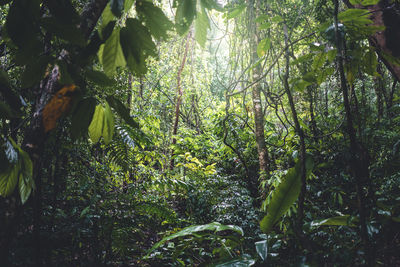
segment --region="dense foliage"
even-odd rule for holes
[[[2,266],[295,266],[400,266],[400,93],[398,84],[400,76],[400,3],[389,0],[242,1],[186,0],[163,1],[139,0],[2,0],[0,4],[0,251]]]

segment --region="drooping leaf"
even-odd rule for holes
[[[104,118],[104,110],[103,106],[100,104],[96,106],[94,114],[91,122],[89,126],[89,136],[93,143],[97,143],[102,135],[103,130]]]
[[[315,228],[321,226],[345,226],[356,227],[355,221],[354,218],[349,215],[344,215],[340,216],[337,216],[325,219],[312,221],[310,224],[310,226],[311,228]]]
[[[169,236],[165,237],[160,241],[155,244],[148,252],[147,255],[148,255],[153,251],[165,243],[176,238],[182,237],[195,234],[199,232],[208,231],[218,232],[222,231],[229,230],[236,232],[243,236],[244,235],[243,231],[240,227],[233,225],[223,225],[217,222],[213,222],[208,224],[202,225],[195,225],[187,227],[176,233]]]
[[[126,25],[121,31],[121,43],[125,57],[127,60],[127,64],[130,70],[134,73],[140,75],[145,74],[147,70],[145,60],[149,56],[157,57],[156,47],[147,28],[143,26],[139,20],[130,18],[126,21]]]
[[[77,104],[77,106],[72,116],[71,132],[72,138],[77,139],[82,136],[85,136],[88,131],[88,128],[92,120],[93,116],[96,106],[96,99],[92,97],[87,98],[83,99]]]
[[[294,167],[290,168],[287,173],[282,179],[281,183],[277,187],[274,192],[267,208],[267,214],[260,223],[261,229],[264,233],[270,232],[275,224],[287,211],[293,204],[297,199],[300,193],[301,187],[301,161],[299,160]],[[306,159],[306,178],[310,175],[313,167],[313,161],[311,157],[307,156]]]
[[[200,12],[197,13],[197,16],[195,20],[195,38],[199,45],[204,48],[207,38],[207,31],[210,25],[209,24],[209,19],[205,10],[205,8],[202,8]]]
[[[105,43],[101,54],[102,59],[101,62],[103,65],[104,71],[106,75],[111,76],[115,73],[117,67],[123,67],[127,64],[126,63],[122,50],[120,42],[120,29],[116,28],[112,33]]]
[[[105,105],[104,114],[104,120],[103,133],[102,133],[104,140],[105,144],[111,143],[110,142],[113,136],[114,130],[114,119],[113,114],[108,103],[106,101]]]
[[[130,116],[130,113],[123,103],[113,96],[109,95],[106,99],[109,104],[121,117],[126,123],[132,127],[137,128],[139,128],[139,124]]]
[[[142,0],[140,1],[136,1],[136,10],[138,14],[140,19],[143,20],[146,26],[151,34],[155,39],[160,40],[167,38],[167,31],[171,30],[173,26],[172,22],[168,19],[160,8],[155,6],[153,3],[146,1]]]
[[[184,0],[180,1],[175,1],[175,3],[177,2],[178,4],[175,17],[175,22],[178,33],[182,35],[183,34],[188,30],[192,23],[196,13],[196,0]]]

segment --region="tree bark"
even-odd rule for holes
[[[305,236],[303,232],[304,210],[304,204],[306,192],[306,156],[305,137],[303,129],[301,127],[294,102],[293,96],[290,89],[289,82],[289,64],[290,56],[288,34],[287,26],[284,24],[285,46],[286,46],[285,57],[286,62],[283,83],[286,95],[287,95],[296,132],[299,137],[300,144],[299,159],[301,166],[300,170],[301,184],[301,189],[298,200],[297,221],[297,225],[295,228],[295,232],[298,237],[303,248],[309,248],[310,246],[306,236]]]
[[[54,93],[56,93],[61,87],[58,82],[59,74],[59,70],[56,65],[51,72],[40,84],[36,91],[36,100],[32,110],[33,112],[31,121],[25,133],[22,147],[31,157],[33,164],[33,176],[36,186],[36,190],[34,198],[34,227],[33,232],[35,239],[35,262],[36,266],[42,266],[43,264],[40,236],[40,225],[42,210],[41,183],[42,184],[40,172],[42,165],[42,156],[44,152],[47,138],[47,134],[45,133],[42,121],[42,111]],[[91,0],[82,11],[80,28],[86,39],[88,39],[94,28],[105,7],[108,2],[107,0]]]
[[[261,83],[257,83],[252,86],[252,99],[254,116],[255,128],[255,134],[257,146],[259,163],[260,173],[260,178],[263,179],[267,178],[269,175],[269,160],[268,151],[266,145],[264,131],[264,116],[262,104],[261,99]],[[249,39],[251,46],[251,64],[255,64],[258,59],[257,50],[257,46],[260,41],[257,32],[257,26],[254,21],[257,16],[257,5],[254,0],[250,1],[249,18],[251,28]],[[257,81],[261,75],[262,70],[260,64],[253,69],[252,74],[252,81]]]
[[[365,195],[363,188],[365,184],[369,181],[369,171],[368,169],[369,165],[368,152],[358,140],[356,135],[356,131],[354,127],[352,114],[350,104],[347,84],[344,69],[344,51],[343,46],[344,42],[338,32],[338,23],[337,19],[338,11],[338,0],[333,0],[335,7],[334,11],[335,29],[337,52],[337,59],[339,70],[339,74],[346,118],[346,130],[349,137],[351,159],[349,163],[353,178],[354,176],[357,196],[358,207],[360,219],[360,235],[365,251],[367,266],[374,266],[374,261],[375,257],[373,248],[368,236],[367,225],[367,221]]]
[[[175,136],[176,136],[178,129],[179,120],[180,112],[180,108],[182,100],[183,92],[181,84],[181,75],[183,70],[185,66],[187,55],[189,48],[189,43],[191,35],[189,31],[186,40],[185,48],[183,56],[180,67],[179,67],[177,75],[177,98],[175,108],[175,116],[173,128],[173,132],[172,145],[175,145],[177,141]],[[171,171],[174,167],[174,158],[173,160],[174,152],[172,148],[172,150],[170,164]]]

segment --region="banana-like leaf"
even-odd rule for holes
[[[226,230],[231,230],[236,232],[243,236],[244,234],[242,228],[238,226],[232,225],[224,225],[217,222],[213,222],[208,224],[202,225],[195,225],[187,227],[176,233],[171,235],[164,238],[153,246],[148,252],[146,256],[147,256],[153,251],[165,243],[176,238],[182,237],[195,234],[199,232],[208,231],[218,232]]]
[[[297,199],[300,193],[301,189],[301,163],[299,160],[294,167],[290,169],[287,173],[283,178],[282,181],[275,190],[274,194],[273,194],[269,205],[267,208],[267,214],[260,223],[261,230],[265,233],[270,232],[275,224],[287,211],[293,204]],[[312,159],[309,155],[306,158],[306,178],[310,175],[314,164]]]
[[[311,228],[315,228],[321,226],[345,226],[356,227],[357,225],[355,224],[356,220],[349,215],[344,215],[340,216],[337,216],[325,219],[312,221],[310,224]]]

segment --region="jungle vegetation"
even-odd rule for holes
[[[400,266],[400,3],[396,0],[168,0],[0,0],[0,266],[380,266]]]

